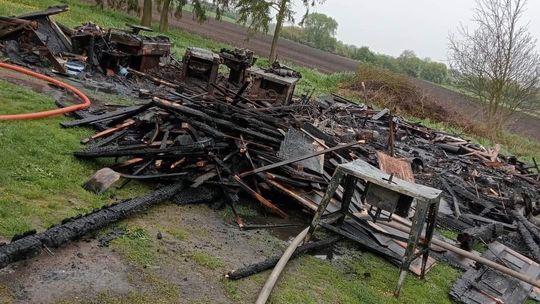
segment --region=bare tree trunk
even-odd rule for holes
[[[167,32],[168,30],[168,23],[169,9],[171,0],[163,0],[162,3],[161,14],[160,18],[159,31],[162,32]]]
[[[289,0],[281,0],[279,8],[279,11],[276,20],[276,26],[273,37],[271,47],[269,59],[272,64],[276,59],[277,55],[276,53],[278,41],[282,30],[283,24],[285,18],[285,14],[286,10]]]
[[[152,15],[152,0],[144,0],[143,11],[142,15],[141,24],[143,26],[151,27]]]
[[[95,1],[98,6],[103,10],[105,10],[107,7],[107,1],[109,0],[97,0]]]

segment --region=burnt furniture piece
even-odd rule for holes
[[[296,85],[300,78],[300,74],[290,69],[273,65],[273,67],[265,70],[258,67],[252,67],[247,70],[247,74],[251,79],[252,85],[249,94],[250,97],[260,99],[264,101],[274,102],[276,104],[286,105],[290,104],[293,96]]]
[[[125,67],[129,66],[131,56],[125,52],[119,51],[111,47],[108,32],[91,22],[87,22],[82,25],[75,28],[71,35],[71,39],[73,47],[73,53],[87,56],[88,68],[93,69],[99,66],[105,74],[110,70],[111,72],[117,73],[121,67]]]
[[[416,200],[416,206],[412,221],[411,231],[408,239],[397,237],[393,238],[407,242],[407,247],[400,268],[400,274],[394,296],[398,296],[411,262],[422,255],[421,279],[424,277],[427,262],[429,255],[429,249],[435,226],[440,198],[441,190],[405,181],[388,174],[359,159],[352,162],[338,165],[325,194],[312,221],[306,240],[307,242],[320,222],[322,216],[326,211],[327,206],[343,180],[345,189],[343,195],[341,210],[336,212],[338,229],[344,222],[347,217],[357,220],[362,220],[348,210],[355,190],[358,179],[365,180],[366,186],[363,196],[364,205],[371,205],[370,214],[375,222],[379,218],[384,210],[388,217],[388,221],[397,209],[402,196]],[[425,225],[425,237],[420,239]]]
[[[234,51],[222,48],[219,54],[223,61],[224,65],[225,65],[230,69],[228,80],[231,83],[236,84],[240,84],[244,82],[246,77],[246,70],[254,64],[256,60],[253,51],[246,49],[235,49]]]
[[[71,42],[59,26],[51,18],[51,16],[68,11],[69,7],[65,5],[56,6],[50,7],[45,10],[22,15],[15,17],[0,17],[0,41],[12,41],[17,49],[7,54],[13,62],[35,62],[41,60],[36,54],[47,59],[57,72],[66,73],[65,66],[56,58],[63,54],[71,51]]]
[[[216,82],[218,74],[219,66],[221,63],[221,59],[219,55],[209,50],[200,48],[190,47],[186,49],[186,51],[182,61],[182,69],[181,80],[184,81],[191,77],[200,79],[207,82],[207,90],[211,95],[213,91],[213,86]]]
[[[134,69],[142,72],[153,69],[158,67],[161,59],[170,55],[171,43],[168,37],[160,36],[151,37],[138,34],[141,31],[152,31],[152,29],[135,25],[128,25],[132,30],[110,30],[108,34],[110,42],[116,46],[116,50],[130,55],[129,66]]]

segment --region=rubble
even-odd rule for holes
[[[131,30],[103,29],[91,22],[70,30],[49,19],[50,15],[66,11],[68,7],[57,7],[38,13],[11,18],[0,17],[0,47],[12,62],[44,70],[43,57],[58,72],[80,81],[81,85],[96,85],[106,82],[114,89],[139,98],[140,104],[126,107],[95,107],[89,110],[75,112],[76,120],[62,122],[63,127],[90,127],[96,130],[95,134],[80,141],[87,146],[73,154],[80,159],[111,158],[115,160],[106,170],[98,172],[86,187],[100,193],[118,179],[142,179],[167,184],[167,195],[158,195],[160,201],[170,198],[185,185],[182,195],[172,199],[177,204],[218,203],[232,208],[239,229],[258,228],[245,223],[234,209],[242,195],[250,197],[275,216],[287,218],[291,203],[297,203],[311,217],[317,210],[338,166],[359,160],[390,174],[389,185],[393,177],[441,190],[442,197],[436,221],[439,227],[457,231],[461,248],[470,251],[479,243],[501,242],[488,250],[500,252],[507,249],[540,263],[540,230],[530,218],[540,214],[540,173],[538,165],[528,166],[514,157],[501,154],[499,145],[489,149],[455,135],[427,128],[392,115],[388,109],[378,110],[336,95],[314,98],[310,94],[299,97],[293,94],[301,74],[276,62],[269,68],[255,67],[256,59],[251,51],[240,49],[215,51],[188,47],[181,64],[170,56],[171,42],[164,36],[148,37],[139,34],[146,28],[131,25]],[[26,235],[0,248],[0,268],[12,262],[34,255],[42,245],[54,247],[129,215],[131,210],[115,210],[128,205],[128,201],[67,222],[38,235]],[[371,251],[400,267],[407,245],[395,238],[404,238],[404,233],[363,218],[359,220],[344,220],[339,228],[323,220],[321,227],[354,241],[363,249]],[[367,179],[360,178],[352,184],[338,184],[322,219],[341,210],[342,201],[351,214],[389,215],[384,212],[372,210],[374,200],[387,205],[399,216],[406,218],[419,207],[419,202],[396,196],[377,196]],[[483,276],[477,269],[466,272],[467,284],[459,282],[452,292],[454,298],[469,304],[468,298],[511,299],[518,300],[531,291],[530,285],[520,285],[519,297],[486,291],[486,286],[468,286]],[[248,274],[267,269],[278,262],[273,259],[239,272]],[[414,259],[408,269],[419,276],[423,272],[420,259]],[[106,214],[109,219],[86,224],[87,219]],[[228,77],[219,73],[221,63],[230,68]],[[428,271],[435,263],[433,256],[426,260]],[[469,295],[470,289],[476,288],[479,294]],[[313,247],[306,243],[300,253]],[[232,272],[230,278],[246,276]],[[325,246],[338,240],[321,241]],[[153,205],[142,197],[142,205]],[[98,180],[105,173],[113,177]],[[65,228],[69,232],[55,233]]]

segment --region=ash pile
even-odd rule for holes
[[[42,12],[0,19],[0,39],[3,51],[11,62],[76,80],[77,85],[113,83],[117,91],[140,99],[138,104],[126,107],[97,107],[73,113],[76,119],[61,123],[63,127],[92,127],[97,133],[80,141],[87,147],[73,154],[80,159],[114,158],[114,164],[97,172],[83,186],[90,191],[104,192],[114,185],[121,187],[131,180],[145,180],[165,186],[154,193],[70,219],[42,233],[31,232],[15,238],[10,244],[0,247],[0,266],[34,255],[44,246],[55,247],[161,201],[170,199],[178,204],[208,203],[218,208],[232,208],[240,230],[251,227],[235,211],[236,204],[244,197],[262,206],[272,216],[288,218],[293,204],[301,209],[307,223],[318,213],[325,229],[357,243],[362,250],[368,250],[421,277],[440,259],[466,271],[450,291],[453,299],[465,303],[521,303],[529,297],[539,299],[534,283],[540,275],[540,217],[540,172],[536,159],[532,166],[500,153],[500,145],[486,148],[458,136],[427,128],[391,114],[389,110],[377,110],[336,95],[314,97],[310,92],[298,97],[294,93],[301,74],[276,62],[269,68],[257,68],[255,55],[249,50],[210,50],[189,47],[181,61],[171,57],[172,44],[167,37],[140,35],[149,28],[131,26],[129,30],[104,29],[91,22],[71,30],[52,21],[49,16],[66,11],[68,7],[55,7]],[[450,240],[436,233],[431,240],[430,225],[415,227],[416,214],[422,210],[420,201],[408,190],[420,185],[437,190],[437,210],[424,216],[424,221],[432,220],[440,228],[456,232],[458,240]],[[430,255],[423,258],[407,245],[415,228],[423,240],[413,239],[415,246],[422,243]],[[264,265],[231,272],[227,277],[235,279],[273,266],[266,260]],[[359,179],[335,183],[336,172],[343,169]],[[405,232],[387,223],[397,223],[409,227]],[[487,261],[505,266],[495,272]],[[228,76],[220,73],[220,65],[228,67]],[[365,171],[352,173],[350,163]],[[474,252],[479,245],[484,247],[484,254]],[[383,174],[383,181],[374,179]],[[518,278],[513,271],[524,275]]]

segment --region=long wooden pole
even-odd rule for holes
[[[366,142],[363,139],[358,141],[349,143],[344,145],[336,146],[335,147],[319,151],[309,154],[282,161],[255,169],[250,171],[244,172],[238,175],[242,178],[262,172],[277,168],[286,165],[314,157],[324,154],[355,146]]]
[[[474,255],[474,254],[437,239],[432,239],[432,244],[453,252],[462,256],[470,259],[494,269],[508,275],[539,288],[540,288],[540,281],[525,274],[516,271],[482,257]],[[401,231],[405,233],[410,233],[410,228],[394,222],[387,222],[380,221],[378,224],[387,226]]]

